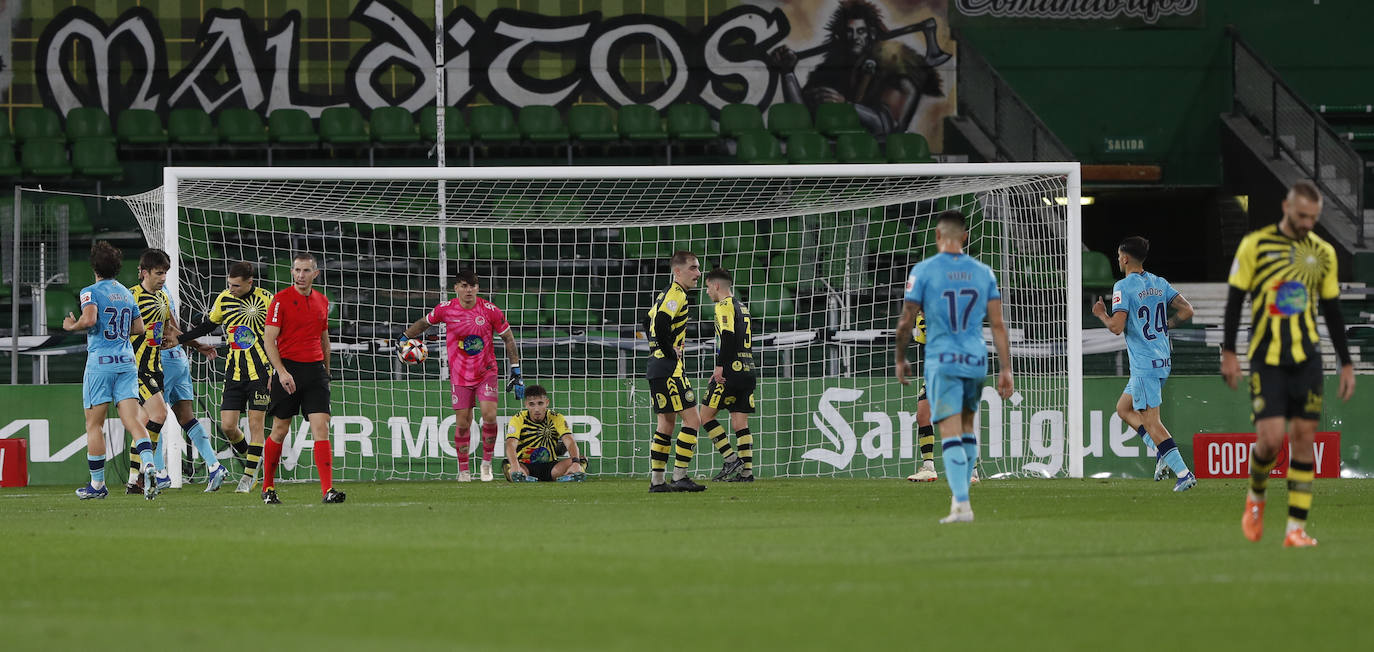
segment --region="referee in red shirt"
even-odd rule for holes
[[[293,285],[277,293],[270,302],[264,336],[264,349],[276,373],[269,378],[270,398],[267,413],[275,419],[264,450],[264,480],[262,498],[266,504],[281,504],[274,487],[274,475],[281,458],[283,441],[290,430],[294,417],[299,413],[308,418],[313,440],[313,457],[319,474],[324,503],[344,503],[345,494],[332,488],[332,455],[330,435],[330,394],[328,314],[329,300],[322,292],[312,289],[319,272],[315,257],[301,252],[291,261]]]

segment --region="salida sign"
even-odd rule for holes
[[[462,4],[443,19],[445,103],[462,106],[480,94],[489,101],[510,106],[547,105],[563,106],[595,97],[613,106],[640,103],[662,109],[675,102],[697,102],[713,113],[730,102],[765,106],[785,95],[789,101],[854,103],[874,133],[910,129],[924,98],[948,94],[935,68],[952,59],[937,43],[936,30],[943,14],[910,24],[886,24],[880,5],[868,0],[838,0],[827,10],[827,29],[795,52],[788,48],[791,24],[783,10],[744,5],[721,12],[696,31],[666,17],[641,14],[604,18],[598,11],[570,16],[552,16],[508,9],[492,10],[484,19]],[[328,97],[300,88],[302,14],[295,10],[284,13],[266,31],[242,9],[208,9],[195,37],[198,49],[179,71],[170,70],[165,35],[156,17],[147,7],[131,7],[110,24],[85,7],[69,7],[47,24],[36,46],[37,82],[44,104],[64,113],[81,106],[101,107],[112,115],[129,108],[158,110],[188,107],[212,112],[224,107],[245,107],[265,112],[295,107],[317,117],[326,107],[350,105],[363,109],[397,105],[413,112],[434,103],[437,92],[433,18],[419,16],[392,0],[361,0],[349,18],[368,27],[372,37],[349,58],[342,91]],[[637,62],[646,50],[656,58],[658,79],[645,83],[622,74],[627,58]],[[572,63],[560,77],[535,76],[528,63],[550,57]],[[399,84],[389,73],[398,69],[408,73]]]

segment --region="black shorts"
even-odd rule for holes
[[[1324,377],[1320,358],[1314,358],[1296,365],[1283,366],[1253,365],[1250,380],[1252,420],[1277,417],[1320,420],[1322,411]]]
[[[293,377],[296,388],[295,393],[288,393],[282,385],[277,375],[270,376],[270,401],[266,411],[275,418],[289,419],[298,414],[307,415],[315,413],[330,414],[330,381],[326,374],[323,361],[305,363],[283,360],[283,368]]]
[[[712,380],[708,385],[708,393],[703,405],[717,409],[723,409],[733,413],[754,413],[756,408],[754,393],[757,381],[755,377],[750,375],[734,377],[727,377],[723,385]]]
[[[652,378],[648,379],[654,409],[657,414],[673,414],[696,406],[695,394],[689,382],[685,377],[680,375],[666,378]]]
[[[521,462],[526,469],[529,476],[534,477],[543,482],[551,482],[555,480],[552,474],[557,462]],[[502,461],[503,473],[509,478],[510,461],[507,459]]]
[[[163,392],[164,386],[164,377],[162,371],[152,372],[148,372],[140,369],[137,373],[140,405],[144,404],[154,396],[159,393]]]
[[[270,398],[267,377],[258,379],[228,380],[225,384],[220,407],[220,411],[266,411]]]

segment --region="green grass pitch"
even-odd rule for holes
[[[1374,584],[1374,480],[1318,481],[1310,531],[1322,542],[1317,549],[1282,549],[1287,491],[1275,480],[1264,541],[1254,545],[1241,537],[1242,481],[1204,481],[1188,494],[1172,494],[1168,484],[1139,480],[988,481],[973,489],[976,523],[938,526],[949,505],[947,485],[869,480],[806,479],[711,485],[705,494],[647,494],[644,480],[593,480],[583,484],[346,483],[347,504],[321,506],[316,485],[285,485],[282,507],[266,507],[254,495],[202,494],[199,487],[170,491],[152,502],[122,494],[80,503],[67,487],[0,490],[0,650],[312,650],[949,650],[1372,649],[1367,607]]]

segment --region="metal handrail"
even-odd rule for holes
[[[1364,163],[1359,154],[1295,91],[1284,81],[1277,71],[1246,42],[1235,28],[1227,26],[1227,35],[1232,39],[1232,95],[1234,112],[1249,118],[1272,141],[1272,157],[1277,160],[1283,153],[1323,191],[1329,201],[1340,209],[1355,224],[1357,237],[1356,246],[1365,246],[1364,210]],[[1279,101],[1281,94],[1292,99],[1288,112],[1300,114],[1305,120],[1299,129],[1287,134],[1280,128]],[[1245,84],[1240,66],[1242,52],[1264,76],[1255,87]],[[1297,145],[1298,139],[1310,135],[1312,147],[1310,165]],[[1335,191],[1330,182],[1340,178],[1350,185],[1353,200]],[[1322,176],[1323,162],[1330,162],[1337,172],[1332,175]],[[1292,146],[1284,142],[1284,136],[1291,136],[1294,141]],[[1255,94],[1263,95],[1257,102],[1246,97]]]
[[[976,49],[959,34],[954,33],[959,45],[956,67],[959,82],[958,109],[960,115],[973,121],[992,141],[999,155],[1008,161],[1075,161],[1071,152]],[[1029,135],[1029,143],[1023,142]]]

